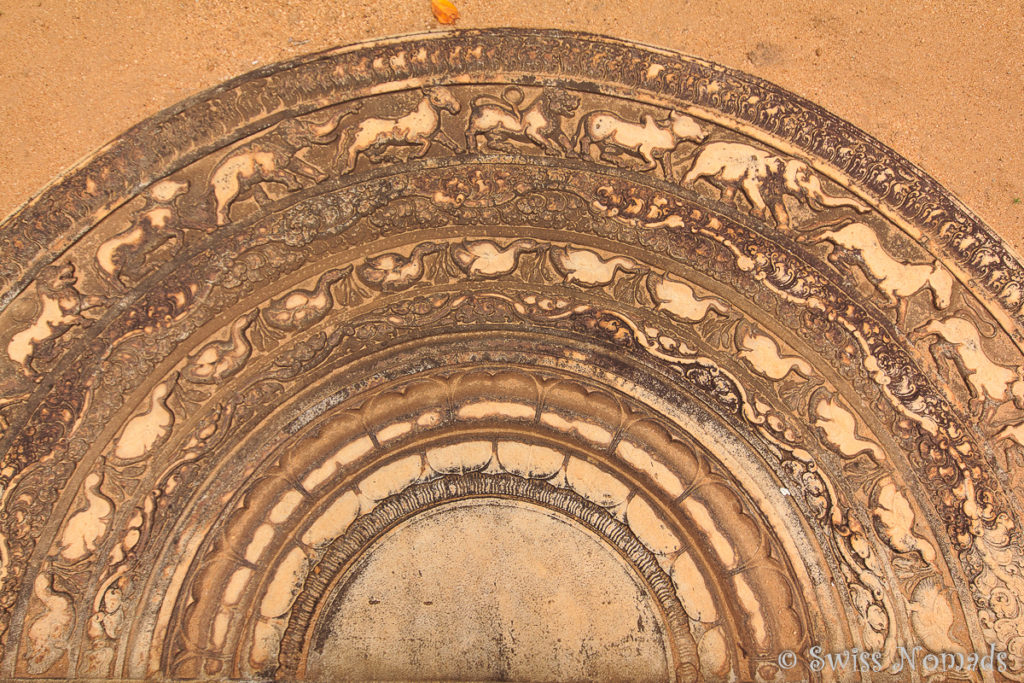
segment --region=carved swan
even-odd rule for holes
[[[322,274],[312,291],[301,289],[296,289],[270,302],[263,311],[263,317],[267,324],[275,328],[286,331],[294,331],[308,328],[323,319],[335,304],[331,292],[331,286],[348,275],[353,268],[349,266],[343,269],[332,269]]]
[[[185,379],[195,383],[206,384],[214,384],[237,373],[244,366],[251,354],[252,347],[245,334],[259,312],[254,310],[237,319],[230,328],[228,341],[213,341],[206,344],[197,352],[189,357],[189,361],[182,373]]]
[[[633,260],[623,257],[615,257],[605,260],[592,251],[567,246],[563,248],[557,247],[551,249],[550,254],[556,269],[564,276],[567,283],[575,282],[581,285],[589,287],[605,285],[610,283],[619,269],[625,272],[637,272],[637,265]]]
[[[491,240],[464,241],[460,244],[453,245],[451,249],[451,255],[456,264],[466,273],[471,276],[496,277],[509,274],[517,268],[520,254],[537,250],[538,243],[531,239],[520,239],[514,241],[503,249]]]
[[[411,286],[421,278],[424,270],[423,259],[426,255],[437,252],[441,246],[431,242],[426,242],[416,246],[408,258],[396,253],[389,253],[367,259],[357,270],[358,277],[369,286],[382,291],[400,291]]]

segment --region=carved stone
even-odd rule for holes
[[[993,233],[918,169],[851,126],[770,84],[687,57],[582,34],[517,29],[430,34],[358,45],[252,73],[134,127],[0,227],[0,676],[63,678],[366,678],[832,680],[812,652],[868,651],[887,670],[905,653],[998,653],[1000,663],[969,680],[1024,680],[1024,555],[1020,535],[1024,454],[1024,270]]]

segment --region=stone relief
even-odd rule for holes
[[[313,290],[297,289],[270,303],[263,311],[263,319],[270,326],[285,332],[293,332],[303,330],[319,322],[331,311],[335,303],[330,289],[334,284],[348,277],[352,268],[329,270],[319,277]]]
[[[366,118],[355,129],[349,128],[342,134],[342,141],[339,147],[339,155],[345,154],[346,160],[343,173],[351,173],[355,168],[359,155],[365,155],[378,162],[385,158],[386,148],[398,146],[416,146],[420,148],[413,153],[413,158],[423,157],[428,153],[435,138],[440,144],[456,151],[457,145],[441,129],[441,111],[457,115],[461,106],[446,87],[437,87],[424,92],[424,97],[414,111],[395,119],[379,118]]]
[[[252,352],[252,346],[246,335],[257,314],[253,312],[239,318],[229,327],[227,340],[210,341],[190,357],[182,372],[183,378],[191,382],[201,384],[215,384],[241,371]]]
[[[865,274],[871,278],[873,283],[889,302],[898,306],[897,322],[905,321],[906,298],[926,288],[930,291],[934,307],[938,310],[947,309],[951,302],[954,281],[952,277],[939,263],[925,264],[904,263],[895,259],[885,251],[871,227],[854,221],[836,230],[828,230],[815,236],[814,241],[828,241],[837,248],[856,254]],[[838,254],[834,251],[827,256],[832,263],[839,263]]]
[[[823,190],[820,180],[804,161],[773,155],[765,150],[741,143],[715,142],[702,146],[698,151],[689,170],[682,179],[682,184],[690,184],[699,179],[706,179],[715,184],[720,184],[722,201],[733,202],[738,191],[742,191],[750,204],[752,213],[763,220],[774,220],[780,229],[790,228],[790,216],[783,200],[785,196],[792,196],[814,209],[845,206],[865,214],[869,208],[855,199],[828,196]]]
[[[1011,399],[1018,408],[1024,407],[1024,383],[1015,369],[995,363],[984,351],[981,334],[976,323],[964,318],[951,317],[944,319],[934,319],[913,331],[914,337],[922,339],[931,339],[929,350],[936,362],[940,362],[939,355],[948,350],[956,370],[965,384],[971,391],[971,400],[969,408],[972,412],[990,402],[1001,403]]]
[[[91,318],[83,313],[102,305],[103,297],[83,295],[76,287],[78,280],[75,267],[71,262],[61,266],[50,266],[42,272],[36,284],[36,307],[30,324],[13,335],[7,347],[7,354],[11,361],[17,364],[26,376],[36,379],[41,379],[40,371],[35,367],[35,363],[54,359],[61,351],[62,338],[74,328],[88,322]]]
[[[168,241],[174,241],[177,249],[183,247],[184,239],[176,202],[189,188],[188,181],[163,181],[153,186],[147,194],[145,206],[133,215],[129,227],[105,241],[96,251],[96,263],[104,277],[112,284],[120,288],[126,287],[123,275],[134,276],[136,280],[144,272],[148,256]]]
[[[519,268],[519,256],[524,253],[535,252],[540,246],[535,240],[522,239],[514,241],[503,247],[490,240],[465,240],[459,244],[453,244],[451,248],[451,257],[458,267],[470,277],[495,278],[507,275]]]
[[[532,143],[549,155],[564,156],[570,152],[572,145],[562,126],[563,118],[572,117],[579,105],[579,98],[563,89],[545,88],[531,103],[520,110],[520,106],[524,100],[524,91],[520,88],[511,86],[502,92],[501,97],[483,96],[474,98],[471,103],[471,112],[465,133],[468,150],[474,152],[478,150],[478,136],[484,136],[488,150],[511,153],[515,149],[506,142],[510,140]]]
[[[856,131],[765,84],[685,58],[589,37],[539,32],[485,31],[421,36],[358,47],[251,77],[188,102],[180,115],[145,124],[13,217],[0,235],[13,260],[0,266],[0,453],[0,675],[31,677],[304,677],[328,631],[328,615],[383,529],[467,495],[537,504],[614,548],[662,616],[654,626],[675,680],[828,680],[808,664],[810,646],[877,652],[890,665],[899,649],[1007,653],[1010,665],[983,680],[1024,680],[1019,480],[1013,473],[1024,450],[1020,264],[931,180]],[[129,169],[113,155],[151,149]],[[794,668],[779,667],[782,651],[797,653]],[[218,150],[195,159],[184,148]]]
[[[209,183],[215,201],[216,225],[228,224],[231,205],[242,195],[249,194],[261,205],[271,201],[262,184],[270,182],[284,185],[288,191],[299,191],[302,187],[300,177],[318,183],[328,179],[328,174],[299,157],[298,153],[315,145],[326,145],[338,139],[336,131],[344,116],[354,114],[353,110],[342,110],[325,123],[319,125],[298,119],[287,119],[256,139],[231,151],[213,170]]]
[[[592,159],[593,146],[599,149],[598,159],[621,166],[622,154],[637,157],[644,163],[639,170],[652,171],[660,165],[666,178],[674,178],[671,163],[671,152],[683,142],[701,142],[708,134],[695,119],[678,112],[670,112],[668,121],[658,122],[649,114],[644,116],[641,125],[621,119],[612,111],[595,111],[581,117],[573,143],[573,148],[582,155],[589,153]]]

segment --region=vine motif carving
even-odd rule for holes
[[[429,329],[458,334],[527,330],[617,350],[623,363],[667,376],[752,440],[817,528],[866,646],[891,654],[897,638],[910,634],[935,651],[962,646],[981,634],[1012,655],[1018,679],[1022,663],[1019,497],[996,466],[1024,453],[1024,378],[1019,371],[1024,271],[993,236],[921,172],[842,122],[771,86],[703,63],[600,39],[523,31],[484,31],[404,40],[344,51],[237,81],[140,126],[16,215],[0,232],[0,306],[5,354],[0,359],[0,551],[0,626],[5,644],[24,641],[23,651],[6,651],[6,673],[109,675],[143,595],[132,575],[169,530],[196,477],[206,476],[239,437],[295,389],[318,381],[344,357],[356,362],[413,343]],[[947,572],[960,573],[974,621],[965,625],[946,593],[957,584]],[[915,507],[913,485],[927,493],[938,524]],[[764,134],[754,143],[722,120],[750,123]],[[381,83],[406,81],[408,90],[390,93]],[[74,474],[81,487],[57,495]]]

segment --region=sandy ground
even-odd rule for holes
[[[1024,2],[1000,0],[967,4],[957,0],[881,2],[870,0],[792,2],[588,0],[565,2],[530,0],[458,0],[461,27],[522,26],[584,30],[681,50],[760,76],[809,99],[867,131],[928,171],[1024,254],[1024,51]],[[0,217],[8,214],[54,177],[133,124],[186,97],[260,65],[367,38],[440,28],[429,11],[429,0],[348,1],[328,0],[237,0],[230,2],[175,0],[0,0]]]

